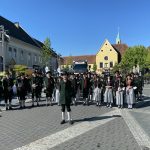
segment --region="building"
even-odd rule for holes
[[[82,60],[87,60],[88,64],[88,69],[89,71],[93,71],[94,62],[95,64],[96,62],[97,69],[96,73],[100,73],[104,72],[109,71],[112,69],[113,69],[114,65],[119,63],[120,62],[123,55],[128,47],[126,44],[122,44],[121,41],[119,34],[119,32],[116,39],[116,44],[112,44],[106,39],[101,46],[96,55],[92,55],[78,56],[73,56],[63,57],[64,60],[61,66],[62,69],[66,67],[67,64],[71,69],[72,65],[71,67],[73,61]]]
[[[38,66],[42,67],[42,63],[41,52],[43,45],[43,43],[33,38],[20,26],[18,22],[14,23],[0,16],[0,28],[1,26],[0,35],[1,39],[0,40],[0,55],[2,59],[3,57],[4,66],[3,64],[4,68],[2,69],[6,70],[10,68],[12,66],[16,64],[25,65],[28,67],[33,68],[34,66]],[[57,53],[52,50],[51,49],[52,55],[49,63],[49,67],[51,67],[51,69],[56,70],[58,66],[57,59]],[[5,36],[4,34],[5,32]]]
[[[86,60],[88,63],[88,69],[89,71],[93,71],[93,66],[95,62],[96,64],[96,59],[95,55],[85,55],[81,56],[75,56],[63,57],[63,61],[61,66],[61,70],[62,69],[66,68],[67,65],[69,68],[72,68],[72,64],[74,60],[75,61]]]

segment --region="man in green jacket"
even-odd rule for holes
[[[69,124],[73,124],[73,122],[71,118],[71,110],[70,106],[72,101],[71,102],[72,96],[72,88],[71,83],[68,79],[68,76],[66,72],[62,74],[63,79],[62,80],[60,83],[60,88],[59,86],[60,94],[60,101],[62,113],[62,119],[61,124],[64,124],[65,122],[65,107],[67,110],[67,112]]]

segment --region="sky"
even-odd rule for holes
[[[19,22],[20,26],[31,36],[43,42],[47,37],[51,39],[51,46],[55,51],[63,56],[73,55],[87,55],[96,54],[106,38],[112,43],[110,44],[115,44],[116,37],[119,29],[121,41],[129,46],[139,45],[150,46],[150,0],[1,0],[0,7],[0,15],[4,17],[13,22]]]

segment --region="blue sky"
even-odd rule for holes
[[[37,39],[43,41],[46,37],[50,38],[52,46],[56,52],[60,53],[64,56],[71,55],[75,55],[96,54],[102,44],[106,38],[113,44],[115,43],[115,39],[118,31],[118,26],[120,29],[120,34],[122,42],[128,44],[129,46],[138,45],[150,46],[150,0],[2,0],[0,6],[0,15],[14,22],[19,22],[22,27],[32,36]]]

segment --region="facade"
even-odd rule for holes
[[[89,72],[93,71],[93,67],[95,62],[97,67],[97,68],[96,72],[100,74],[103,72],[109,72],[112,68],[113,70],[114,65],[120,63],[122,55],[123,55],[128,47],[126,44],[122,44],[118,33],[116,40],[116,44],[112,44],[106,39],[99,49],[97,54],[95,55],[76,56],[63,57],[64,60],[61,66],[63,66],[60,68],[65,68],[67,64],[70,68],[72,63],[72,62],[78,60],[87,60],[88,64],[88,68]]]
[[[3,58],[4,65],[5,65],[3,69],[7,70],[9,68],[13,65],[17,64],[21,65],[25,65],[30,68],[33,68],[34,66],[38,66],[42,67],[42,63],[41,52],[43,44],[43,43],[33,38],[25,32],[19,24],[20,23],[13,23],[10,21],[0,16],[0,26],[3,26],[8,36],[3,39],[1,38],[0,47],[0,56],[4,57]],[[58,66],[57,59],[57,55],[53,50],[52,52],[52,56],[49,62],[49,67],[51,67],[51,69],[56,70]],[[1,31],[0,31],[1,34],[3,32]]]
[[[81,56],[73,56],[63,57],[63,60],[61,64],[61,69],[67,68],[65,67],[68,66],[70,68],[72,68],[73,61],[75,61],[86,60],[88,63],[88,69],[89,71],[93,71],[94,62],[95,64],[96,62],[96,56],[94,55],[85,55]]]

